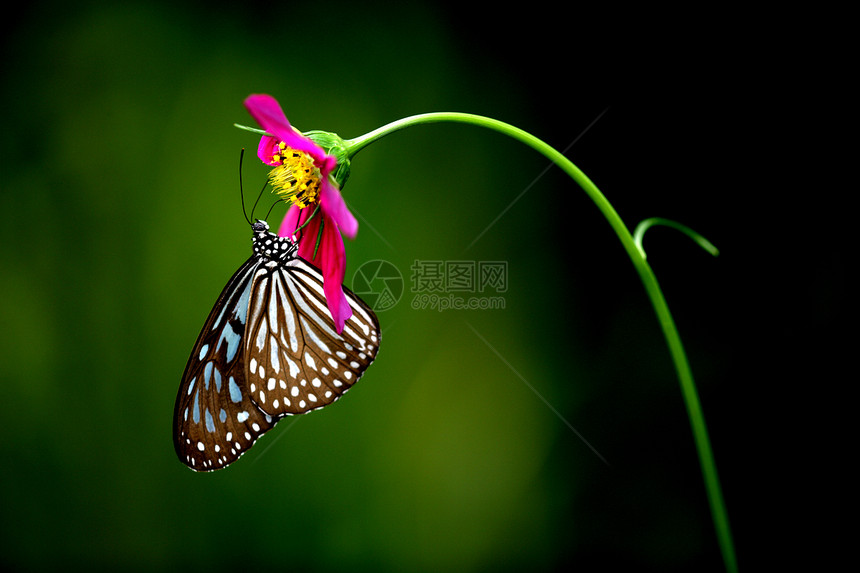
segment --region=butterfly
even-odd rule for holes
[[[180,460],[194,471],[209,471],[223,468],[235,461],[283,417],[321,408],[336,401],[358,381],[376,357],[380,341],[379,322],[373,311],[348,288],[343,289],[353,313],[339,334],[326,304],[321,271],[297,255],[298,243],[270,232],[266,221],[253,222],[253,254],[232,276],[214,305],[193,348],[182,377],[175,404],[173,428],[175,450]]]

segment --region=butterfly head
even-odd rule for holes
[[[252,229],[254,233],[253,242],[253,248],[254,254],[268,260],[277,260],[281,262],[286,262],[294,258],[298,247],[288,238],[280,237],[269,231],[269,226],[265,221],[257,220],[252,225]]]

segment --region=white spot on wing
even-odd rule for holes
[[[270,363],[276,374],[280,372],[280,364],[278,354],[279,347],[276,339],[275,339],[273,335],[270,339]]]
[[[259,351],[263,350],[268,332],[268,328],[265,316],[260,320],[260,324],[256,339],[256,346]]]
[[[300,373],[300,369],[297,363],[290,358],[285,353],[284,356],[287,360],[290,372],[290,376],[294,379],[297,378],[298,374]]]

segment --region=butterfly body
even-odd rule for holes
[[[372,310],[348,289],[343,288],[353,313],[339,333],[326,305],[322,275],[317,268],[297,256],[297,243],[269,232],[266,222],[258,221],[253,224],[253,254],[232,276],[209,315],[188,360],[177,396],[174,412],[174,444],[179,460],[195,471],[208,471],[225,467],[237,459],[284,416],[299,414],[323,407],[337,400],[361,377],[376,356],[379,346],[379,323]]]

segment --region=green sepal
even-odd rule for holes
[[[311,130],[302,134],[321,146],[327,154],[334,156],[337,161],[337,166],[332,174],[340,189],[342,190],[350,174],[350,161],[347,152],[347,147],[342,138],[336,134],[328,132],[316,130]]]

